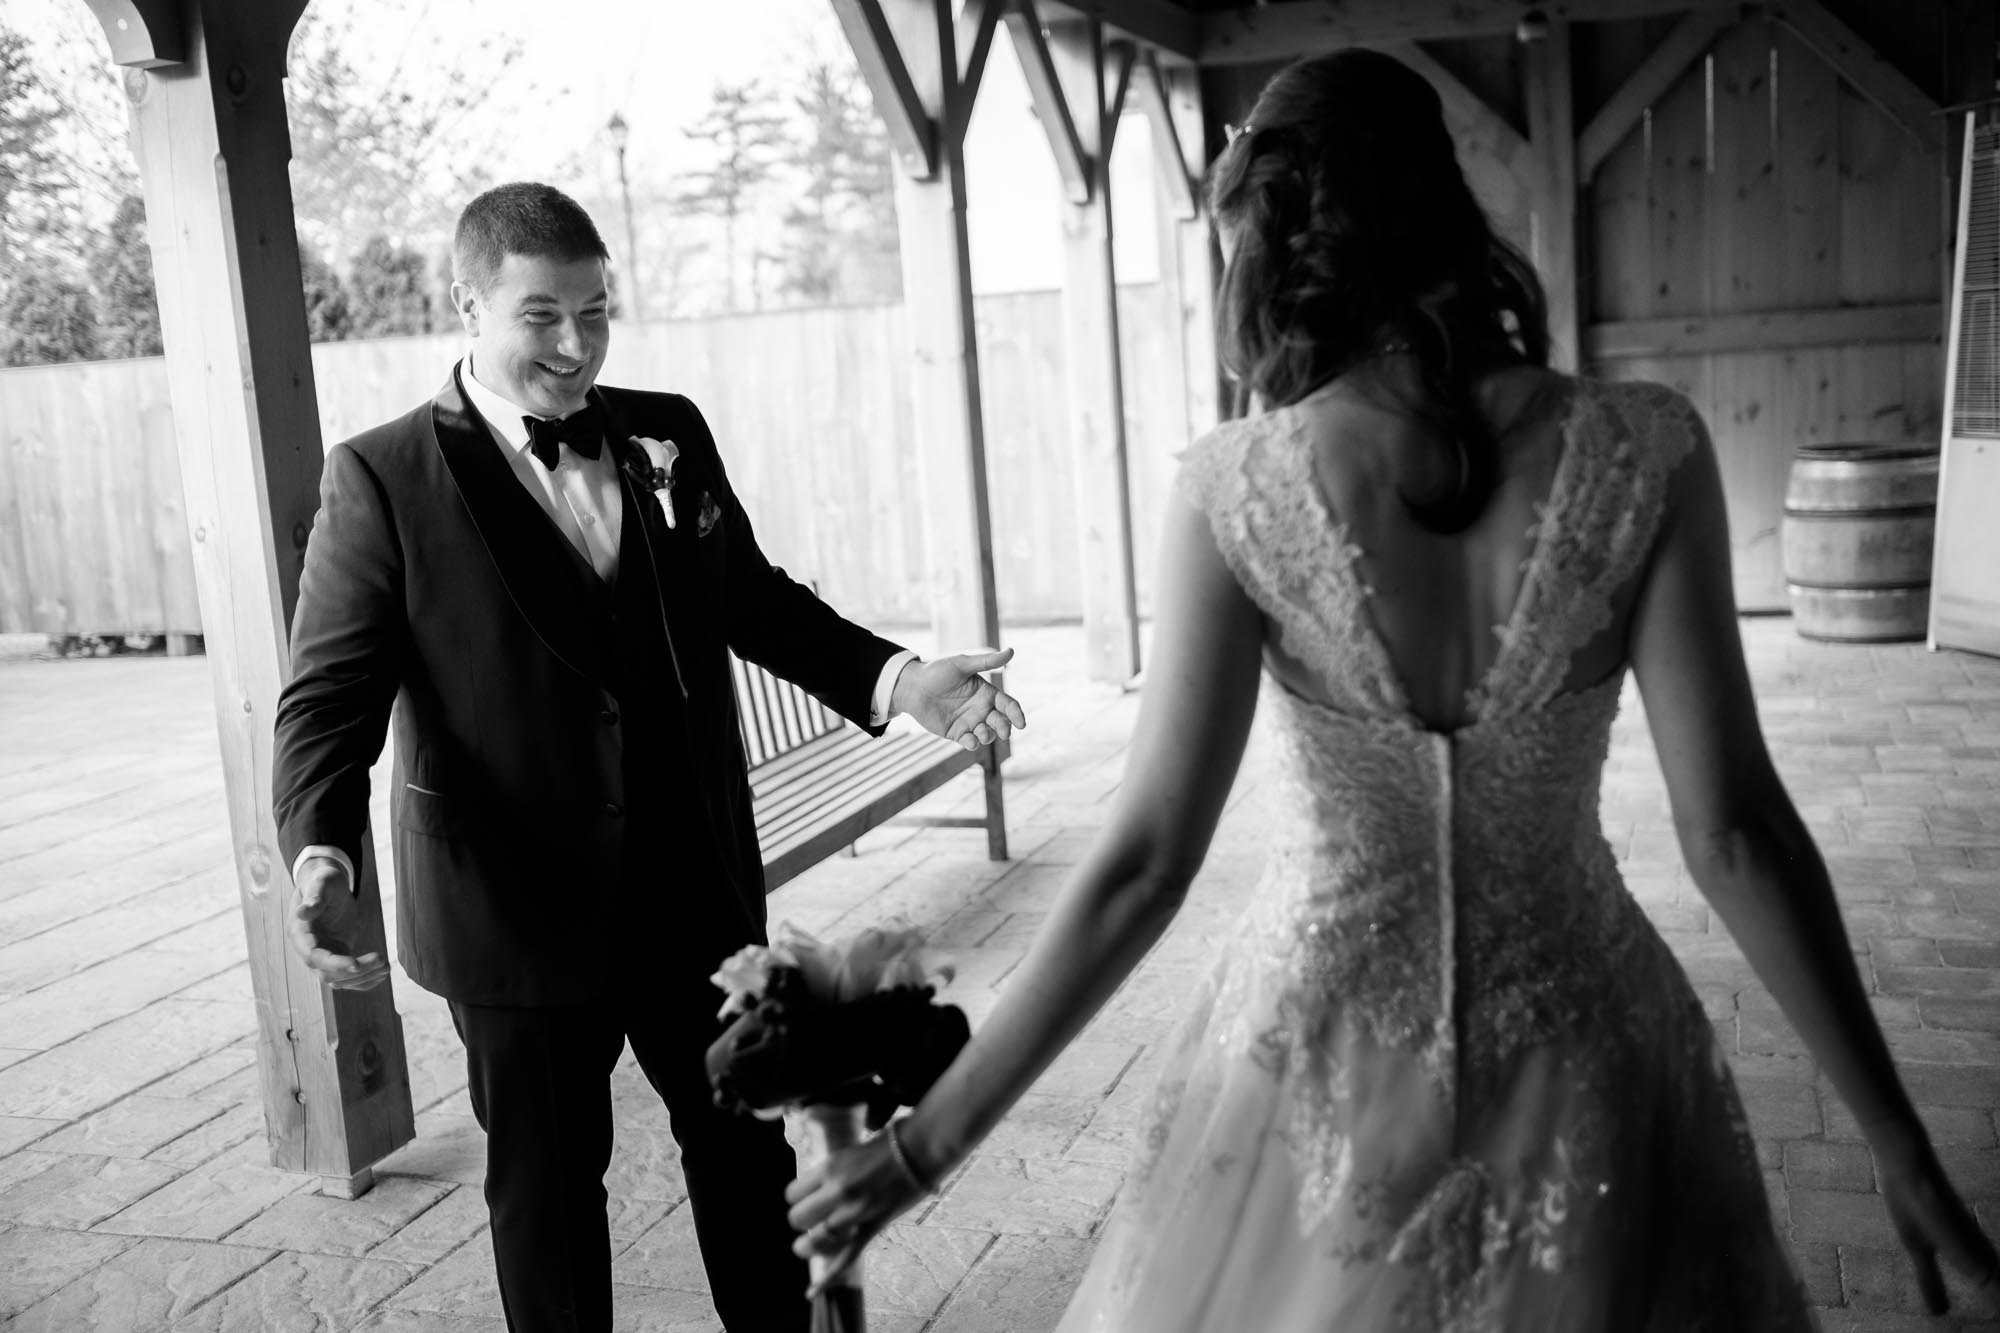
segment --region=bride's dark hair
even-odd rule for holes
[[[1420,367],[1422,393],[1402,406],[1432,429],[1455,459],[1455,480],[1431,494],[1404,497],[1417,521],[1437,531],[1458,531],[1479,517],[1498,479],[1498,442],[1475,405],[1473,380],[1508,363],[1548,364],[1544,291],[1525,256],[1497,234],[1462,176],[1436,93],[1422,76],[1388,55],[1351,49],[1293,63],[1267,83],[1244,125],[1212,166],[1207,189],[1214,219],[1234,243],[1221,286],[1219,320],[1223,363],[1242,383],[1272,406],[1287,406],[1369,357],[1407,348]]]

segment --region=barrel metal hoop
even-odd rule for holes
[[[1813,509],[1797,509],[1787,505],[1783,510],[1785,517],[1805,522],[1847,522],[1859,519],[1922,517],[1935,515],[1935,504],[1901,506],[1842,509],[1825,508]]]
[[[1788,579],[1786,585],[1788,592],[1841,593],[1868,596],[1879,594],[1927,590],[1930,586],[1929,581],[1902,581],[1891,583],[1874,583],[1862,584],[1851,581],[1832,583],[1807,582],[1796,579]]]

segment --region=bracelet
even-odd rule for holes
[[[892,1119],[888,1124],[885,1131],[891,1154],[906,1177],[921,1193],[927,1195],[934,1192],[936,1187],[918,1172],[900,1141],[898,1130],[901,1119]]]

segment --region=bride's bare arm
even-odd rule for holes
[[[1925,1132],[1903,1088],[1855,965],[1826,866],[1776,772],[1763,739],[1737,626],[1724,495],[1713,448],[1703,431],[1694,455],[1683,468],[1630,623],[1629,653],[1667,785],[1679,841],[1690,874],[1864,1130],[1883,1165],[1884,1192],[1898,1231],[1915,1258],[1927,1299],[1944,1299],[1933,1252],[1938,1251],[1976,1277],[1993,1272],[1994,1252],[1938,1170]]]
[[[1170,924],[1209,846],[1242,757],[1255,707],[1263,632],[1261,617],[1221,560],[1203,515],[1177,502],[1166,519],[1152,650],[1137,727],[1110,820],[1068,883],[994,1010],[962,1054],[899,1129],[899,1143],[918,1172],[934,1181],[962,1160],[1116,990]],[[849,1256],[918,1195],[879,1137],[803,1177],[790,1190],[792,1224],[807,1232],[798,1249]]]

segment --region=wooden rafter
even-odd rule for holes
[[[953,134],[956,141],[962,144],[996,33],[1008,0],[968,0],[957,22],[958,86],[953,102]]]
[[[1541,37],[1524,45],[1524,81],[1533,163],[1533,260],[1545,286],[1552,366],[1573,373],[1579,368],[1580,326],[1577,147],[1573,122],[1570,23],[1556,18]]]
[[[1785,0],[1772,8],[1772,14],[1859,91],[1913,137],[1926,152],[1940,152],[1944,143],[1944,127],[1937,102],[1876,51],[1817,0]]]
[[[1197,52],[1197,17],[1191,8],[1174,0],[1047,0],[1049,18],[1074,16],[1099,20],[1107,27],[1145,46],[1185,60],[1193,60]]]
[[[1536,13],[1549,22],[1623,19],[1704,8],[1739,10],[1739,0],[1553,0],[1547,4],[1520,0],[1283,0],[1270,4],[1201,15],[1194,59],[1204,66],[1290,59],[1348,46],[1497,35],[1514,32],[1523,18]]]
[[[1738,314],[1645,319],[1599,323],[1586,330],[1585,347],[1589,360],[1663,357],[1885,343],[1939,341],[1945,332],[1944,308],[1939,302],[1763,311]]]
[[[1067,197],[1074,203],[1088,203],[1093,193],[1092,165],[1082,143],[1067,95],[1062,86],[1044,29],[1033,0],[1012,0],[1004,17],[1035,107],[1051,146]]]
[[[1137,54],[1136,46],[1130,42],[1121,41],[1105,45],[1105,56],[1109,66],[1104,74],[1105,102],[1102,113],[1104,143],[1100,155],[1108,162],[1131,87]]]
[[[1149,52],[1141,57],[1135,73],[1133,89],[1141,112],[1148,122],[1155,157],[1156,175],[1166,193],[1166,204],[1173,217],[1189,222],[1197,217],[1199,209],[1194,180],[1186,164],[1186,157],[1168,100],[1165,79],[1154,55]]]
[[[891,145],[909,170],[925,180],[935,175],[938,167],[938,130],[914,83],[881,0],[831,0],[879,114],[883,117]]]
[[[1580,135],[1578,153],[1580,177],[1587,182],[1638,122],[1646,110],[1667,93],[1693,63],[1705,55],[1719,36],[1738,22],[1738,13],[1725,9],[1701,9],[1687,13],[1593,117]]]

